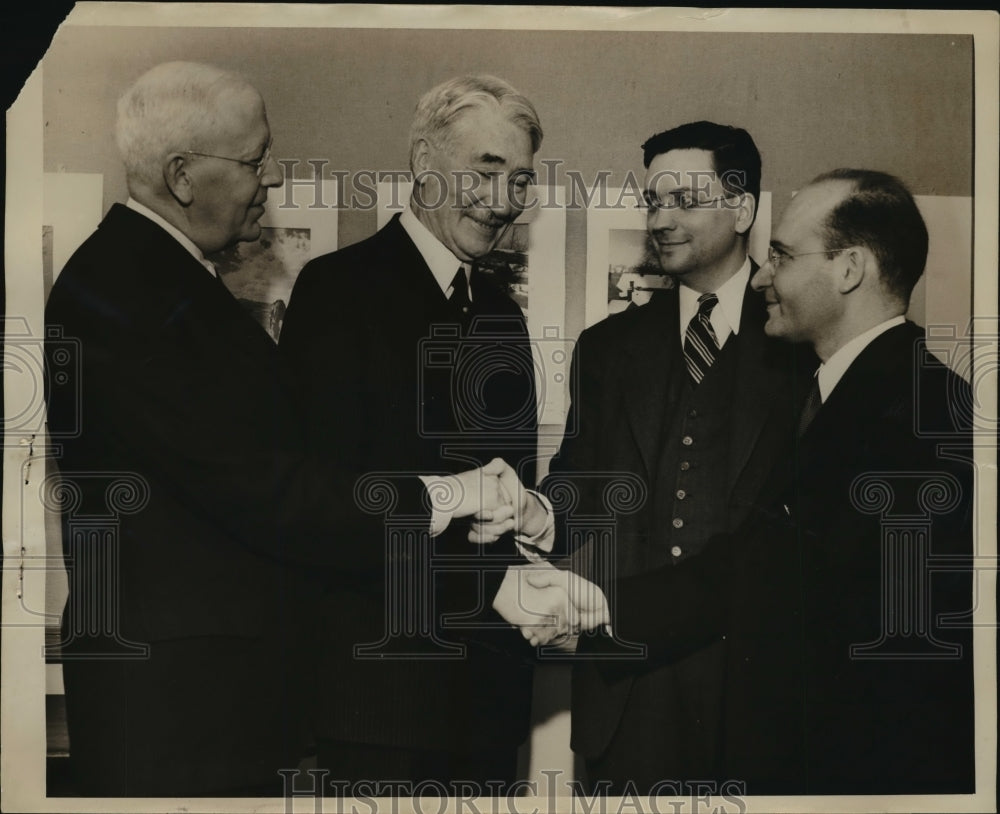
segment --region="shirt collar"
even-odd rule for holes
[[[747,257],[740,269],[714,292],[719,300],[718,305],[712,311],[711,322],[721,346],[732,332],[738,335],[740,327],[744,295],[750,278],[751,270],[751,258]],[[680,324],[682,345],[688,324],[698,310],[698,300],[700,293],[686,286],[682,282],[679,287]]]
[[[856,337],[840,348],[824,363],[820,365],[816,373],[821,399],[824,403],[853,362],[870,343],[883,333],[905,322],[905,317],[901,315],[885,321]]]
[[[445,296],[450,295],[455,274],[460,266],[465,270],[468,282],[471,270],[470,264],[460,260],[442,243],[427,228],[417,217],[411,207],[407,205],[400,217],[400,224],[414,243]],[[472,297],[471,284],[468,288],[470,301]]]
[[[205,259],[204,255],[194,242],[167,220],[143,204],[130,197],[126,203],[127,207],[152,221],[163,229],[178,242],[204,267],[215,276],[218,276],[214,265],[209,261]]]

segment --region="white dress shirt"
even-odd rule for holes
[[[723,347],[730,335],[739,333],[744,296],[751,272],[751,263],[748,256],[738,271],[714,292],[718,298],[718,303],[712,311],[710,320],[720,347]],[[699,310],[698,299],[702,294],[687,286],[681,281],[679,286],[680,336],[682,347],[689,323]]]
[[[408,205],[400,217],[400,224],[414,243],[441,289],[446,298],[450,298],[453,291],[452,283],[460,265],[465,272],[469,299],[472,302],[471,279],[471,264],[460,260],[421,223],[410,206]]]
[[[460,266],[465,272],[469,299],[472,302],[471,275],[471,264],[461,260],[449,249],[419,220],[411,207],[407,206],[400,217],[400,224],[417,248],[446,298],[450,298],[453,291],[452,282]],[[443,532],[450,522],[460,497],[456,492],[455,483],[446,476],[430,476],[420,475],[427,489],[432,507],[431,535],[435,536]],[[518,536],[517,540],[545,550],[551,550],[553,539],[551,528],[554,520],[551,505],[543,495],[534,492],[547,509],[550,520],[541,533],[532,538]],[[532,555],[523,549],[526,556]]]

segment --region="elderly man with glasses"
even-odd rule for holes
[[[322,569],[364,574],[381,564],[381,546],[335,546],[334,533],[354,537],[382,535],[382,519],[354,512],[355,475],[336,468],[337,458],[316,459],[277,346],[221,283],[208,256],[237,242],[257,240],[268,191],[283,179],[270,154],[271,135],[262,97],[246,80],[230,72],[194,63],[165,63],[149,70],[120,98],[116,136],[125,167],[129,201],[115,206],[59,274],[46,307],[49,429],[59,446],[62,486],[48,492],[62,509],[70,596],[63,617],[62,651],[72,766],[78,794],[105,796],[280,796],[284,789],[280,769],[295,770],[307,747],[309,625],[315,618],[311,574]],[[444,484],[467,499],[450,506],[456,517],[480,509],[480,481],[489,506],[501,500],[498,480],[475,468]],[[414,474],[396,484],[401,497],[429,527],[425,484]]]

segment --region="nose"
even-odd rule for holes
[[[656,206],[647,212],[647,230],[651,232],[662,230],[673,230],[676,226],[676,220],[673,208]]]
[[[266,187],[275,187],[280,185],[284,179],[283,172],[280,166],[274,157],[269,155],[260,178],[260,185]]]
[[[770,286],[773,279],[773,267],[770,260],[766,260],[753,277],[750,282],[752,288],[756,291],[761,291]]]
[[[488,207],[495,217],[504,220],[510,220],[516,217],[523,208],[517,197],[517,191],[511,179],[498,176],[494,176],[488,185],[488,189],[482,192],[480,199]]]

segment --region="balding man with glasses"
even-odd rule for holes
[[[976,716],[973,673],[973,431],[979,420],[970,386],[930,354],[924,330],[906,319],[912,293],[924,270],[930,237],[912,194],[899,179],[880,171],[845,168],[825,173],[798,190],[773,233],[769,260],[751,280],[767,301],[766,335],[811,346],[820,360],[796,426],[797,441],[791,455],[777,459],[756,508],[735,533],[714,536],[699,555],[678,566],[664,565],[615,581],[610,622],[618,636],[645,647],[649,659],[670,664],[712,641],[726,648],[719,760],[710,779],[734,781],[749,795],[971,794],[976,789]],[[605,663],[597,667],[612,675],[617,665]]]

